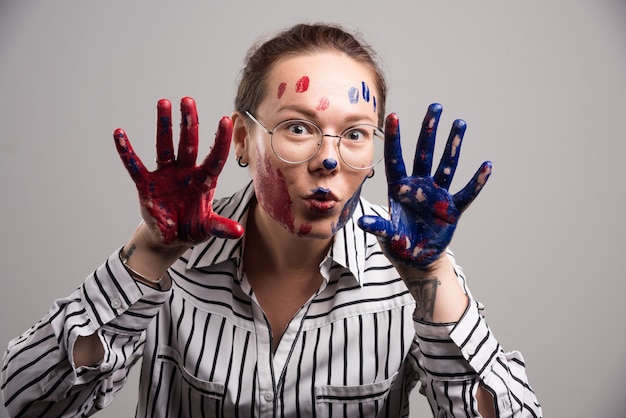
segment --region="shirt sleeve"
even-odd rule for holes
[[[130,367],[140,358],[145,338],[145,330],[169,295],[169,291],[159,291],[134,280],[123,267],[117,250],[109,259],[85,280],[81,287],[67,297],[55,301],[47,315],[22,335],[10,341],[4,356],[1,374],[1,388],[7,410],[13,416],[85,416],[95,409],[104,408],[124,384]],[[98,334],[104,349],[104,357],[98,365],[75,367],[72,350],[78,337],[91,335]]]
[[[469,297],[469,304],[459,323],[435,324],[414,320],[416,335],[413,354],[421,383],[420,392],[426,395],[436,416],[479,416],[476,395],[478,386],[482,385],[493,397],[497,417],[542,417],[542,411],[535,394],[528,383],[523,356],[517,351],[505,352],[490,329],[484,318],[484,306],[473,299],[466,285],[462,270],[456,265],[456,270],[459,280]]]

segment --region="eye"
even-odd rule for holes
[[[318,136],[318,129],[310,122],[302,120],[289,120],[282,123],[276,128],[276,132],[281,135],[291,140],[305,140],[309,138]]]
[[[299,123],[292,123],[294,124],[290,124],[287,128],[288,129],[290,134],[297,135],[303,135],[309,133],[310,133],[310,131],[307,127],[306,125]]]
[[[346,130],[342,136],[350,142],[356,142],[356,143],[369,141],[373,135],[371,128],[362,126],[356,126]]]

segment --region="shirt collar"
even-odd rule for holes
[[[378,245],[375,237],[366,233],[357,226],[356,220],[365,213],[374,214],[370,209],[371,205],[362,197],[351,219],[335,235],[328,256],[334,263],[348,270],[359,285],[363,285],[366,266],[366,254],[373,246]],[[201,268],[231,260],[235,262],[238,273],[238,278],[241,279],[243,245],[245,238],[245,233],[242,238],[229,240],[214,237],[205,242],[194,247],[190,251],[186,268]],[[224,198],[214,202],[214,211],[218,214],[236,220],[245,226],[251,202],[254,196],[254,188],[251,181],[248,185],[228,198]],[[324,260],[320,266],[325,265],[327,260]]]

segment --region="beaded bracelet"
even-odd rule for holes
[[[128,271],[130,275],[134,277],[155,285],[158,290],[162,290],[161,286],[160,284],[163,278],[163,275],[156,280],[156,281],[148,278],[140,273],[136,271],[127,264],[129,257],[125,256],[122,256],[122,251],[120,251],[119,256],[120,260],[127,271]]]

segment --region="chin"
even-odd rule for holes
[[[333,237],[336,231],[333,227],[335,225],[335,221],[331,222],[327,219],[323,220],[307,221],[298,224],[300,225],[292,232],[299,237],[305,238],[325,240]]]

